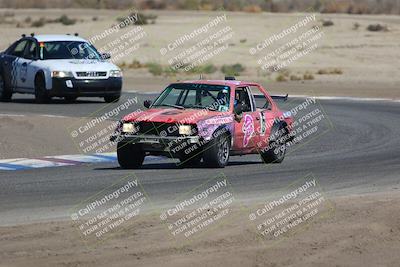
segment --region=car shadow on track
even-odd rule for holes
[[[49,105],[56,104],[54,105],[65,104],[106,104],[104,101],[99,98],[99,100],[79,99],[75,101],[71,102],[68,102],[63,99],[59,98],[53,99],[47,103],[45,104],[37,104],[34,98],[15,98],[17,99],[13,99],[8,103],[27,104],[45,105]]]
[[[198,166],[192,166],[186,167],[180,166],[175,163],[152,163],[146,164],[146,163],[140,168],[134,170],[156,170],[154,169],[165,170],[169,169],[173,170],[192,169],[220,169],[218,168],[214,168],[208,167],[202,164]],[[265,164],[260,161],[233,161],[235,162],[230,162],[227,167],[232,166],[253,165],[258,165]],[[93,170],[125,170],[118,166],[114,167],[93,168],[95,169]]]

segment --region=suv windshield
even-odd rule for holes
[[[90,44],[85,42],[73,41],[54,41],[50,42],[39,42],[40,49],[39,51],[40,59],[44,60],[55,59],[86,59],[101,60],[101,57],[97,50]]]
[[[221,85],[195,84],[182,83],[178,84],[172,84],[164,90],[154,103],[152,107],[165,106],[179,108],[189,108],[200,109],[204,108],[217,111],[229,111],[230,95],[230,87]]]

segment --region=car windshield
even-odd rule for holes
[[[172,84],[164,90],[154,103],[153,107],[163,106],[172,107],[183,109],[183,108],[206,109],[218,111],[229,111],[230,93],[230,87],[221,85],[195,84],[181,83],[179,84]]]
[[[50,42],[39,42],[40,50],[40,59],[44,60],[55,59],[84,59],[101,60],[101,57],[97,50],[90,44],[85,42],[75,41],[54,41]]]

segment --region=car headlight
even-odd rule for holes
[[[52,77],[57,78],[62,78],[73,77],[73,73],[68,71],[53,71],[51,74]]]
[[[124,123],[122,127],[122,132],[125,133],[131,133],[133,134],[137,132],[138,130],[133,123]]]
[[[179,128],[179,134],[182,135],[191,135],[192,133],[192,126],[190,125],[180,125]]]
[[[118,70],[111,70],[110,73],[110,77],[122,77],[122,71]]]

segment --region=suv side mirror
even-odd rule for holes
[[[111,54],[109,53],[102,53],[101,56],[102,59],[105,60],[110,59],[111,58]]]
[[[152,101],[150,100],[145,100],[143,105],[145,106],[143,107],[149,108],[150,108],[150,107],[152,103]]]

